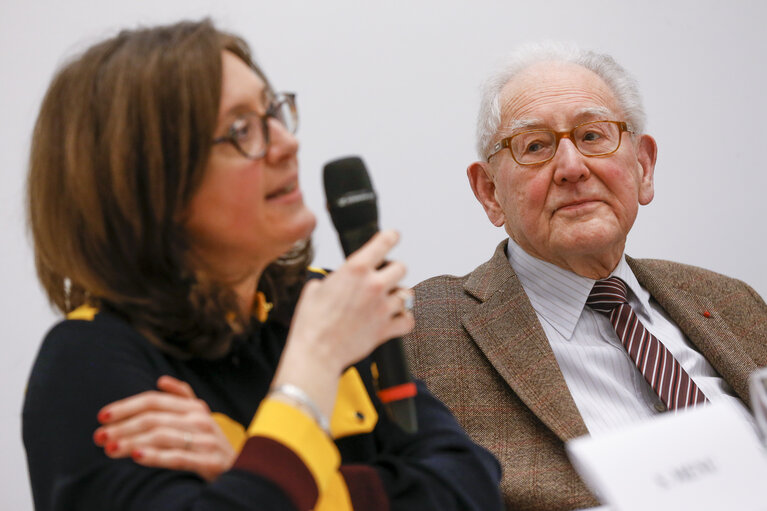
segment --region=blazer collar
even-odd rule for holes
[[[552,350],[532,306],[506,256],[506,241],[500,243],[491,259],[474,270],[468,277],[464,286],[465,291],[476,298],[480,303],[461,317],[463,325],[494,368],[532,412],[563,441],[587,434],[588,430],[569,392]]]

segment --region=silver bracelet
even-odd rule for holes
[[[314,401],[299,387],[291,384],[281,384],[274,388],[269,392],[269,396],[278,395],[281,397],[288,398],[289,403],[294,405],[313,419],[322,430],[329,436],[331,436],[330,427],[330,423],[328,419],[321,411]]]

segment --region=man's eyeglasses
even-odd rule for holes
[[[544,129],[524,131],[503,139],[494,145],[490,153],[487,157],[487,162],[492,157],[505,148],[509,148],[514,161],[521,165],[533,165],[545,163],[553,158],[562,138],[569,138],[581,154],[585,156],[606,156],[617,151],[620,146],[623,131],[632,133],[625,122],[615,121],[594,121],[578,125],[568,132],[560,132]]]
[[[295,93],[282,92],[275,95],[263,116],[255,112],[246,112],[239,115],[229,128],[227,134],[213,140],[212,144],[231,143],[244,157],[255,160],[264,157],[268,151],[270,140],[268,118],[273,118],[280,122],[289,133],[294,134],[298,126],[298,117],[295,99]]]

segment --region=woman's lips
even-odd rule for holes
[[[279,189],[274,192],[267,195],[266,199],[271,200],[282,196],[287,195],[293,192],[297,189],[297,182],[294,181],[287,185]]]
[[[272,204],[278,205],[283,204],[295,204],[303,201],[303,196],[297,181],[293,181],[293,182],[267,195],[266,201]]]

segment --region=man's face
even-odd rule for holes
[[[623,133],[620,148],[613,154],[601,157],[586,157],[579,152],[569,138],[562,138],[554,158],[542,164],[527,166],[517,165],[507,148],[492,157],[491,163],[478,162],[469,167],[469,176],[474,190],[492,222],[498,226],[504,225],[507,232],[524,250],[536,257],[585,276],[597,278],[613,269],[624,248],[626,237],[635,220],[639,204],[647,204],[653,199],[653,174],[656,150],[654,140],[646,135],[633,139],[629,133]],[[507,84],[502,91],[502,123],[494,142],[520,131],[540,128],[566,132],[584,122],[600,120],[624,121],[623,114],[608,86],[594,73],[574,64],[546,62],[531,66]]]

